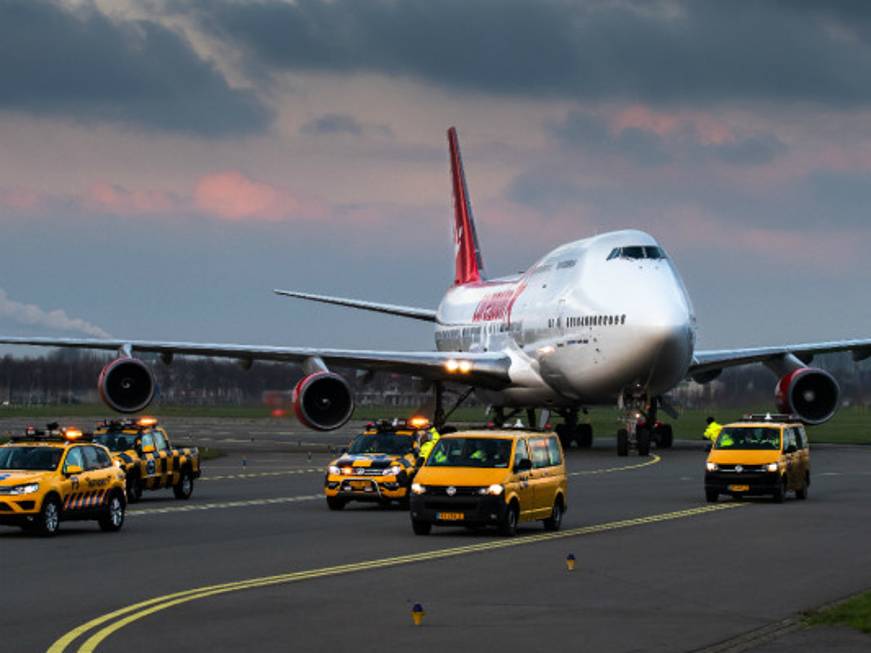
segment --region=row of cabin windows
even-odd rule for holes
[[[618,247],[613,249],[607,258],[609,260],[620,258],[633,259],[662,259],[666,258],[664,251],[661,248],[653,246],[629,246],[625,247]]]
[[[626,321],[626,314],[621,315],[607,315],[585,316],[570,317],[566,318],[566,327],[569,328],[595,326],[603,326],[624,325]],[[548,321],[548,328],[561,328],[561,318],[553,318]]]

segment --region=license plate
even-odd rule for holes
[[[733,484],[728,486],[728,489],[733,492],[746,492],[750,490],[750,486],[742,484]]]
[[[350,481],[351,488],[360,490],[365,489],[370,489],[370,483],[367,481]]]
[[[464,513],[448,512],[441,512],[436,514],[437,519],[445,521],[455,521],[464,519]]]

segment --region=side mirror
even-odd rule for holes
[[[342,455],[347,453],[348,451],[348,447],[342,447],[339,452]]]
[[[705,450],[706,452],[710,452],[712,449],[712,444],[710,443],[706,445]]]
[[[144,454],[151,453],[155,452],[155,446],[153,445],[145,445],[141,447],[141,452]]]
[[[80,474],[84,471],[82,467],[77,465],[65,465],[63,472],[64,474],[70,476]]]
[[[425,462],[425,458],[422,456],[418,456],[416,459],[416,465],[417,467],[421,467],[423,466]]]
[[[789,454],[794,453],[798,450],[797,449],[796,445],[790,445],[785,449],[784,453]]]
[[[519,461],[515,466],[515,472],[521,472],[528,471],[532,469],[532,462],[529,458],[524,458]]]

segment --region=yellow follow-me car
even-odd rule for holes
[[[412,418],[369,423],[363,433],[355,437],[343,454],[328,465],[324,482],[324,491],[328,507],[332,510],[340,510],[350,501],[377,502],[388,506],[393,500],[404,504],[408,502],[409,488],[417,470],[420,446],[431,438],[429,421],[424,418]]]
[[[494,431],[466,431],[443,436],[435,446],[414,480],[410,505],[411,522],[415,534],[426,536],[434,525],[497,526],[501,534],[513,536],[519,522],[541,520],[547,530],[559,530],[567,505],[567,478],[562,448],[556,434],[525,431],[498,430]]]
[[[28,430],[26,435],[13,438],[11,442],[0,447],[0,525],[16,526],[50,536],[56,533],[62,520],[96,520],[103,531],[118,531],[124,523],[126,505],[124,472],[114,464],[106,448],[92,442],[77,429],[61,429],[54,423],[45,431]]]
[[[706,501],[716,502],[720,494],[736,496],[771,495],[776,502],[782,502],[787,492],[794,491],[796,499],[806,499],[811,480],[809,444],[804,425],[791,415],[747,415],[743,420],[725,425],[711,448],[706,464],[705,485]]]
[[[196,447],[186,448],[174,447],[165,428],[153,417],[143,417],[136,419],[121,419],[105,420],[98,424],[93,435],[94,441],[107,447],[117,465],[126,472],[127,497],[130,504],[141,500],[143,490],[157,490],[172,488],[176,499],[189,499],[194,489],[194,480],[201,475],[200,454]]]

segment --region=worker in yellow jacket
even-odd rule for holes
[[[707,426],[704,432],[704,437],[710,441],[712,445],[716,443],[718,437],[723,428],[721,424],[717,423],[713,417],[709,416],[706,421],[707,422]]]

